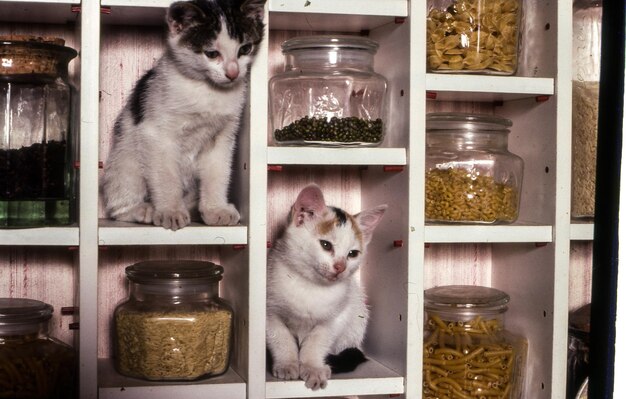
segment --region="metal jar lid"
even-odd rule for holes
[[[37,331],[41,323],[46,322],[51,318],[54,308],[50,305],[40,301],[26,298],[0,298],[0,335],[24,334]]]
[[[508,308],[507,304],[510,300],[510,296],[503,291],[490,287],[466,285],[450,285],[436,287],[425,290],[424,294],[425,308],[428,311],[471,315],[476,314],[495,314],[504,313]]]
[[[298,50],[324,49],[325,50],[334,49],[338,50],[345,49],[352,49],[368,51],[373,54],[376,53],[379,46],[377,42],[366,37],[346,35],[315,35],[311,36],[302,36],[293,38],[285,41],[282,45],[282,49],[283,53],[287,53]]]
[[[156,261],[144,261],[129,266],[125,269],[127,278],[133,282],[141,284],[175,284],[216,282],[220,281],[224,270],[222,266],[216,264],[208,261],[182,260],[158,260]]]

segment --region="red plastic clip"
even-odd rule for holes
[[[81,11],[81,5],[79,4],[75,4],[77,5],[71,5],[70,9],[72,13],[80,13]]]
[[[272,248],[272,243],[269,241],[267,241],[266,246],[268,249],[271,248]]]
[[[75,323],[70,323],[68,326],[70,330],[79,330],[79,323],[77,322],[73,322]]]
[[[111,8],[106,6],[101,6],[100,9],[101,14],[111,15]]]
[[[76,313],[78,308],[76,307],[71,306],[69,307],[61,307],[61,315],[72,315]]]
[[[406,17],[395,17],[394,22],[396,24],[402,24],[406,21]]]
[[[403,247],[403,240],[394,240],[393,243],[393,247],[398,248]]]
[[[281,165],[268,165],[267,167],[268,171],[278,172],[282,172],[283,168],[283,166]]]
[[[426,98],[430,100],[436,100],[437,98],[437,94],[436,92],[428,91],[426,93]]]
[[[550,96],[548,95],[540,95],[535,97],[536,102],[544,102],[549,100],[550,98]]]
[[[386,172],[400,172],[404,171],[404,166],[402,165],[387,165],[383,166],[383,171]]]
[[[235,244],[232,246],[233,250],[242,250],[246,248],[247,246],[244,244]]]

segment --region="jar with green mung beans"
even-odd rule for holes
[[[378,48],[378,43],[366,37],[352,36],[323,35],[319,36],[302,36],[287,40],[281,45],[285,59],[285,70],[271,79],[269,84],[270,118],[274,144],[281,145],[356,146],[379,146],[385,137],[387,80],[373,70],[374,56]]]
[[[473,223],[480,224],[513,223],[518,219],[523,172],[523,159],[508,150],[508,135],[512,122],[508,119],[493,115],[481,115],[457,113],[434,113],[427,116],[425,199],[425,216],[427,222],[444,223]]]

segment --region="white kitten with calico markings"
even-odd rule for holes
[[[325,388],[332,372],[351,371],[365,359],[360,349],[365,334],[369,313],[357,272],[365,255],[367,246],[387,207],[383,205],[351,215],[338,208],[327,206],[320,188],[315,185],[309,185],[302,190],[292,208],[284,234],[272,247],[268,259],[267,308],[267,326],[266,337],[271,363],[271,372],[275,377],[290,380],[301,378],[309,389]]]
[[[152,224],[175,230],[190,224],[192,214],[198,213],[206,225],[232,225],[239,222],[240,216],[236,208],[227,201],[233,155],[242,112],[246,97],[248,71],[264,34],[264,0],[193,0],[172,3],[167,12],[168,36],[166,50],[155,66],[138,81],[128,102],[115,123],[113,144],[105,169],[103,184],[104,200],[108,216],[116,220]]]

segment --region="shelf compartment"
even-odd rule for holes
[[[279,380],[268,374],[266,378],[266,399],[328,397],[354,395],[387,395],[404,393],[404,378],[376,361],[371,359],[361,365],[353,372],[333,375],[329,381],[327,387],[322,390],[313,390],[306,388],[302,380],[285,381]]]
[[[212,245],[247,245],[247,226],[206,226],[197,222],[176,231],[169,230],[158,226],[113,221],[101,218],[99,228],[99,245],[110,246],[121,245]]]
[[[594,223],[587,223],[573,222],[570,226],[570,240],[588,241],[592,241],[594,238]]]
[[[529,98],[541,98],[554,95],[554,78],[540,78],[493,76],[438,74],[426,74],[426,90],[433,99],[439,101],[470,101],[485,102],[506,101]]]
[[[115,371],[111,359],[98,359],[99,373],[99,399],[106,399],[148,397],[152,399],[168,399],[177,398],[196,399],[213,397],[215,398],[246,399],[246,384],[237,373],[230,369],[223,375],[197,381],[187,382],[151,382],[122,376]]]
[[[311,147],[268,147],[267,152],[267,163],[271,165],[390,165],[401,166],[406,165],[406,150],[403,148],[333,148]]]
[[[76,22],[79,15],[74,7],[79,1],[39,0],[16,0],[8,2],[2,2],[0,17],[0,21],[20,22],[29,23],[45,23],[64,24],[68,22]]]
[[[515,224],[513,225],[454,225],[425,225],[425,243],[547,243],[553,241],[553,227],[549,225]]]
[[[7,229],[0,229],[0,245],[14,245],[37,246],[75,246],[79,245],[79,229],[75,226],[67,227],[48,227],[17,229],[13,228]]]

